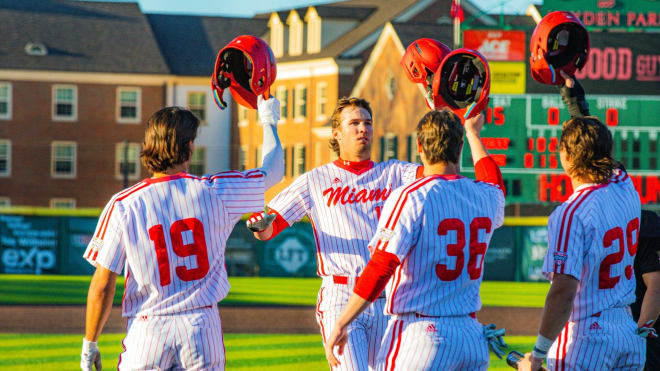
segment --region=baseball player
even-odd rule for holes
[[[341,363],[333,351],[338,346],[337,355],[343,354],[351,322],[386,288],[386,312],[392,315],[377,360],[377,370],[485,370],[488,365],[488,343],[474,314],[481,308],[479,289],[482,279],[483,262],[489,241],[495,229],[502,225],[504,216],[504,196],[501,172],[479,138],[484,119],[481,115],[465,120],[465,131],[458,116],[449,110],[427,112],[417,126],[418,147],[424,167],[424,177],[395,190],[385,203],[375,235],[368,245],[375,251],[353,293],[326,342],[326,356],[331,366]],[[471,148],[478,181],[459,176],[459,163],[464,131]]]
[[[647,210],[642,210],[641,222],[639,236],[639,242],[634,262],[634,268],[636,284],[636,300],[631,307],[634,319],[638,325],[638,334],[646,338],[646,362],[644,367],[645,371],[660,370],[660,339],[658,335],[660,325],[657,321],[660,311],[660,217],[654,212]]]
[[[323,280],[317,299],[316,316],[323,339],[327,338],[370,256],[368,242],[374,233],[382,206],[394,188],[413,181],[420,166],[395,160],[379,163],[370,160],[371,147],[373,136],[371,107],[367,101],[359,98],[340,98],[331,119],[333,139],[329,142],[340,159],[309,171],[299,177],[268,204],[270,214],[255,214],[246,223],[255,233],[255,237],[261,240],[271,239],[282,230],[307,215],[312,222],[317,248],[317,273]],[[385,301],[383,297],[377,299],[351,326],[346,350],[342,356],[341,370],[362,370],[373,369],[375,360],[387,322],[383,312]]]
[[[643,367],[645,358],[645,340],[637,334],[637,326],[631,315],[629,305],[635,301],[635,283],[632,270],[639,238],[641,202],[630,178],[612,157],[612,134],[596,117],[589,116],[583,89],[575,81],[562,71],[567,84],[562,89],[562,96],[574,117],[564,123],[560,141],[560,158],[563,169],[571,180],[574,192],[568,200],[554,210],[548,221],[548,249],[542,271],[552,283],[547,297],[537,341],[532,353],[528,353],[518,366],[518,370],[538,370],[546,357],[549,370],[638,370]]]
[[[97,268],[90,285],[87,303],[86,328],[81,357],[82,370],[101,369],[101,358],[97,341],[110,312],[114,295],[116,278],[123,270],[125,275],[125,290],[122,302],[122,315],[127,318],[127,332],[118,366],[119,370],[151,369],[224,370],[225,352],[217,303],[225,297],[229,289],[224,258],[225,243],[233,227],[243,214],[263,209],[265,191],[283,177],[283,154],[276,130],[279,114],[279,102],[273,98],[266,100],[259,98],[258,109],[263,129],[264,146],[263,167],[243,172],[231,171],[198,177],[187,174],[199,121],[190,111],[175,107],[162,108],[148,119],[141,156],[142,162],[154,175],[113,196],[102,213],[92,241],[83,256]]]

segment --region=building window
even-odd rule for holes
[[[316,117],[317,121],[323,121],[327,119],[326,111],[327,109],[327,82],[321,82],[317,84],[316,109]]]
[[[299,85],[295,87],[293,100],[294,104],[294,109],[293,118],[300,121],[304,119],[307,115],[307,88],[303,85]]]
[[[276,97],[280,102],[281,115],[280,117],[281,121],[288,119],[288,91],[286,87],[282,86],[281,86],[277,88],[276,93]]]
[[[51,176],[57,178],[74,178],[76,175],[76,160],[77,144],[74,142],[52,142],[51,147]]]
[[[293,150],[293,157],[292,176],[297,177],[305,172],[306,161],[306,149],[304,144],[299,143],[294,145]]]
[[[140,121],[141,89],[139,88],[119,87],[121,88],[117,88],[117,121],[121,123],[137,123]]]
[[[139,157],[141,147],[139,143],[125,143],[116,143],[115,158],[115,178],[119,180],[124,179],[125,175],[129,179],[133,180],[138,178],[140,174]]]
[[[398,140],[397,136],[393,133],[388,133],[383,137],[381,139],[381,161],[385,161],[396,158],[397,154],[397,145]]]
[[[415,132],[408,136],[408,161],[414,163],[420,163],[421,165],[421,158],[417,148],[417,133]]]
[[[238,112],[237,110],[238,118],[238,126],[240,127],[244,127],[248,125],[248,110],[247,108],[240,105],[238,105]]]
[[[247,170],[247,159],[248,147],[246,146],[241,146],[239,152],[239,171],[243,171]]]
[[[204,124],[206,120],[206,93],[200,92],[188,92],[187,97],[187,104],[190,111],[194,113],[199,119]]]
[[[257,168],[261,167],[262,161],[262,145],[259,145],[255,147],[255,166],[253,167]]]
[[[0,119],[4,119],[7,120],[11,119],[12,111],[11,113],[12,103],[12,91],[11,87],[12,87],[10,83],[0,83]]]
[[[11,202],[9,197],[0,197],[0,208],[7,208],[11,206]]]
[[[73,198],[51,198],[49,204],[51,209],[52,208],[73,209],[76,207],[76,200]]]
[[[55,121],[73,121],[77,120],[77,87],[73,85],[53,85],[53,96],[52,119]]]
[[[11,175],[11,140],[0,140],[0,177],[7,177]]]
[[[392,72],[390,71],[388,78],[386,79],[385,88],[385,92],[387,97],[390,101],[394,98],[396,91],[396,81],[394,76]]]
[[[196,146],[191,158],[190,162],[189,171],[192,174],[200,176],[206,174],[206,147]]]

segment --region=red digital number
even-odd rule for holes
[[[623,259],[626,249],[624,241],[623,231],[621,227],[616,227],[607,231],[603,238],[603,248],[611,247],[614,242],[618,240],[619,250],[607,255],[602,261],[599,268],[599,289],[610,289],[615,287],[620,280],[620,276],[611,277],[611,266],[615,264],[620,263]],[[629,222],[626,228],[626,235],[627,249],[630,255],[634,256],[637,250],[639,226],[639,218],[635,218]],[[631,265],[625,266],[625,274],[627,279],[631,279],[633,271]],[[633,233],[634,231],[636,240],[633,243]]]
[[[523,163],[525,168],[532,168],[534,165],[534,158],[532,153],[525,153],[523,160],[524,160]]]
[[[546,155],[541,155],[540,158],[540,167],[544,168],[547,167],[546,159]]]
[[[494,121],[495,125],[502,126],[505,122],[505,116],[503,111],[503,107],[499,106],[495,107],[494,107],[493,111]]]
[[[203,278],[209,272],[209,264],[203,224],[197,218],[189,218],[176,221],[170,226],[170,236],[174,253],[178,256],[182,257],[195,256],[197,268],[190,269],[184,265],[175,267],[175,273],[182,281],[191,281]],[[171,283],[169,260],[163,225],[159,224],[154,226],[149,229],[149,237],[154,243],[158,265],[161,286],[165,286]],[[187,231],[191,231],[193,239],[193,243],[183,244],[183,233]]]
[[[445,236],[451,231],[456,231],[456,243],[447,244],[447,256],[455,257],[456,261],[454,269],[448,269],[447,265],[443,264],[436,264],[436,274],[441,281],[453,281],[459,277],[463,269],[465,261],[464,250],[466,244],[465,235],[465,224],[459,219],[451,218],[443,220],[439,223],[437,231],[438,235]],[[483,267],[483,262],[487,248],[487,244],[478,240],[480,230],[485,230],[486,233],[490,233],[492,224],[490,219],[486,217],[479,217],[472,220],[470,224],[469,253],[467,271],[471,280],[475,280],[480,278]]]
[[[528,146],[528,151],[532,152],[533,150],[534,152],[535,142],[533,138],[528,138],[528,143],[527,148]]]
[[[546,148],[546,138],[542,137],[538,137],[536,141],[536,148],[537,152],[545,152]]]
[[[618,110],[615,108],[608,108],[606,111],[606,124],[609,126],[617,126],[618,124]]]
[[[550,125],[554,126],[559,124],[559,116],[560,110],[556,107],[549,107],[547,111],[547,123]]]
[[[555,169],[558,167],[558,163],[556,153],[555,155],[554,153],[549,155],[549,167],[553,169]]]
[[[551,152],[557,152],[558,150],[558,139],[555,137],[551,137],[549,143],[548,150]]]

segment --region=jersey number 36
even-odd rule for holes
[[[176,266],[175,271],[176,275],[183,281],[191,281],[199,279],[205,276],[209,270],[209,265],[203,225],[201,221],[195,218],[189,218],[175,221],[170,227],[169,232],[174,253],[178,256],[182,257],[195,256],[197,268],[190,269],[184,265]],[[157,259],[161,285],[164,286],[171,284],[169,259],[163,226],[161,224],[153,226],[149,230],[149,237],[154,242]],[[183,233],[191,230],[194,242],[183,245]]]
[[[461,274],[464,264],[464,248],[466,244],[465,233],[465,226],[462,220],[455,218],[441,220],[438,226],[437,233],[441,236],[447,235],[449,231],[456,231],[456,243],[451,244],[447,244],[447,255],[456,257],[455,269],[448,269],[446,264],[436,264],[436,273],[439,279],[443,281],[452,281],[458,278]],[[483,262],[487,247],[487,243],[478,241],[479,231],[484,229],[486,234],[491,232],[491,220],[487,217],[477,217],[471,221],[469,231],[469,257],[467,271],[471,280],[475,280],[480,278],[483,267]]]

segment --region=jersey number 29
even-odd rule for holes
[[[175,271],[176,275],[183,281],[191,281],[200,279],[208,273],[209,269],[209,265],[203,225],[201,221],[195,218],[189,218],[175,221],[170,227],[169,232],[174,253],[181,257],[196,256],[197,268],[190,269],[184,265],[176,266]],[[171,284],[170,269],[167,248],[163,226],[160,224],[154,226],[149,229],[149,237],[154,242],[157,259],[161,285],[164,286]],[[184,245],[183,240],[183,233],[187,231],[192,231],[193,242]]]
[[[449,231],[456,231],[456,243],[451,244],[447,244],[447,255],[456,257],[455,269],[448,269],[446,264],[436,264],[436,274],[441,281],[452,281],[458,278],[461,274],[464,264],[464,248],[466,244],[465,235],[465,226],[462,220],[455,218],[441,220],[438,226],[437,233],[442,236],[447,235]],[[471,280],[476,280],[481,276],[481,272],[483,268],[483,261],[487,248],[487,243],[478,241],[479,230],[485,230],[485,233],[490,233],[492,224],[490,218],[486,217],[477,217],[470,222],[469,251],[469,257],[467,270]]]
[[[628,253],[632,256],[636,254],[639,236],[639,218],[634,218],[628,222],[625,233],[626,237],[626,243],[624,243],[624,233],[621,227],[615,227],[605,232],[603,239],[603,248],[609,248],[614,242],[618,240],[619,250],[608,255],[602,260],[599,269],[599,289],[610,289],[615,287],[620,280],[620,276],[610,277],[611,266],[615,264],[619,263],[623,260],[627,244]],[[631,279],[633,272],[632,266],[628,265],[623,269],[627,279]],[[635,233],[635,239],[633,242],[633,233]]]

